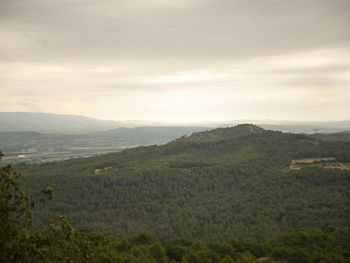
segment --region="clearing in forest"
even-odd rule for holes
[[[303,168],[308,167],[312,167],[328,169],[350,170],[350,165],[349,163],[345,163],[337,162],[335,157],[322,157],[320,158],[308,158],[298,159],[292,160],[290,165],[289,168],[291,170],[300,170]]]

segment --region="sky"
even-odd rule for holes
[[[322,121],[350,119],[350,0],[344,0],[112,0],[0,0],[0,111],[44,112],[62,114],[75,114],[110,120],[138,120],[172,122],[189,122],[272,119],[277,120]]]

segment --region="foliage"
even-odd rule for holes
[[[65,214],[75,228],[85,228],[111,236],[127,236],[143,232],[147,232],[162,240],[175,238],[198,239],[209,241],[220,241],[234,236],[241,239],[246,237],[261,238],[291,229],[311,229],[329,225],[344,226],[349,227],[349,215],[350,171],[315,168],[307,168],[294,172],[288,169],[291,160],[303,158],[334,157],[339,161],[350,162],[350,142],[327,142],[299,134],[288,134],[264,130],[258,127],[249,125],[241,125],[233,128],[222,128],[195,134],[175,140],[165,145],[133,148],[122,152],[56,163],[18,167],[24,175],[24,187],[32,193],[46,186],[54,187],[57,198],[38,213],[38,217],[43,220]]]
[[[14,171],[11,166],[0,167],[1,182],[0,195],[1,208],[0,213],[1,222],[0,249],[0,262],[145,262],[158,263],[183,262],[208,262],[215,263],[232,262],[241,263],[258,262],[262,261],[269,262],[349,262],[350,229],[329,226],[318,230],[309,231],[303,230],[296,232],[291,230],[272,237],[258,240],[246,240],[242,241],[232,238],[223,242],[186,241],[182,239],[159,242],[152,239],[149,234],[143,233],[129,237],[117,238],[109,238],[84,230],[74,230],[63,216],[51,221],[47,224],[36,225],[32,220],[31,213],[36,204],[44,199],[40,196],[34,200],[21,190],[19,183],[20,175]],[[48,188],[40,192],[52,200],[53,196],[52,189]]]

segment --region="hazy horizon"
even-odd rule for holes
[[[242,124],[245,122],[249,122],[249,123],[258,125],[261,124],[277,124],[281,125],[286,124],[298,124],[298,123],[302,124],[321,123],[344,122],[350,122],[350,118],[346,119],[332,120],[324,120],[320,121],[314,120],[302,120],[272,119],[232,119],[219,121],[215,120],[199,121],[190,121],[186,122],[176,121],[170,122],[172,121],[150,120],[124,119],[119,119],[115,120],[109,119],[97,118],[89,116],[77,114],[71,113],[73,114],[66,114],[46,112],[29,112],[19,111],[15,112],[7,111],[9,112],[4,111],[0,111],[0,113],[16,113],[43,114],[65,116],[74,116],[86,118],[93,119],[100,121],[123,122],[137,123],[142,124],[142,123],[149,124],[163,124],[161,125],[167,124],[171,125],[172,124],[176,125],[177,124],[190,125],[192,124],[197,126],[203,124],[203,125],[208,124],[214,125],[215,124],[219,125],[230,124],[230,123],[235,124]]]
[[[2,35],[0,42],[0,103],[4,112],[38,112],[80,115],[93,118],[118,121],[142,121],[176,123],[225,122],[235,120],[320,121],[340,121],[349,119],[350,113],[350,1],[344,0],[251,1],[235,0],[166,0],[93,1],[87,0],[58,1],[30,0],[24,1],[13,0],[0,2],[0,31]]]

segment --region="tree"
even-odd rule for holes
[[[38,202],[43,202],[47,199],[52,199],[54,196],[52,188],[48,188],[41,190],[41,195],[36,199],[32,199],[24,192],[20,190],[19,184],[20,174],[15,171],[11,165],[0,167],[0,246],[0,258],[13,262],[24,261],[22,257],[26,255],[25,251],[30,250],[29,241],[31,233],[33,218],[32,210]],[[0,160],[3,155],[0,151]]]

